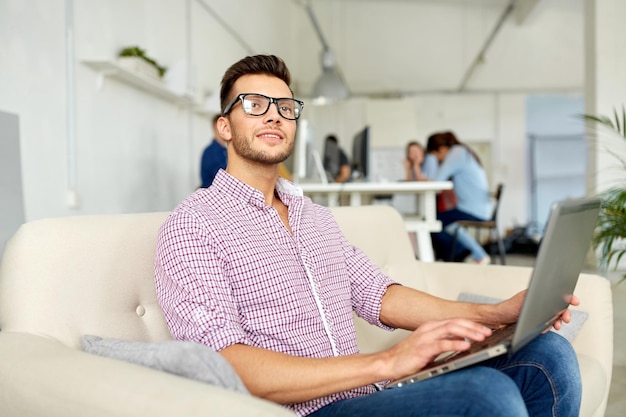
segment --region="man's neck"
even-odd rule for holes
[[[233,164],[229,163],[226,172],[239,180],[263,193],[266,205],[273,205],[275,197],[275,189],[278,178],[279,167],[278,164],[269,166],[265,165],[251,164]]]

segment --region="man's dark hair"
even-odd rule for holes
[[[236,81],[241,77],[245,75],[256,74],[264,74],[277,77],[290,86],[291,77],[288,67],[282,59],[274,55],[257,55],[253,56],[248,56],[240,60],[227,69],[221,81],[220,100],[220,106],[223,115],[224,109],[229,103],[233,99],[232,94],[232,89]]]

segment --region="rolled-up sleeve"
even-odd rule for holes
[[[223,263],[220,258],[219,250],[212,244],[210,235],[197,219],[187,213],[178,212],[170,216],[160,230],[157,245],[157,254],[155,262],[155,273],[157,296],[172,336],[179,340],[189,340],[204,344],[216,350],[220,350],[233,344],[249,342],[238,318],[237,307],[223,270]]]

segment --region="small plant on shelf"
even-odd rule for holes
[[[145,50],[137,46],[133,46],[124,48],[118,53],[118,57],[135,57],[139,58],[147,63],[156,69],[159,77],[163,77],[167,70],[167,68],[158,64],[154,59],[147,56]]]

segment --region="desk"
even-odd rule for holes
[[[436,194],[441,191],[454,188],[451,181],[407,181],[405,182],[356,182],[323,184],[319,183],[303,183],[297,184],[306,195],[325,194],[328,198],[328,206],[334,206],[338,205],[339,194],[350,194],[350,206],[357,206],[362,205],[362,195],[409,194],[420,194],[419,216],[403,216],[407,231],[416,233],[419,260],[426,262],[434,262],[434,256],[430,233],[441,231],[441,224],[436,218]]]

